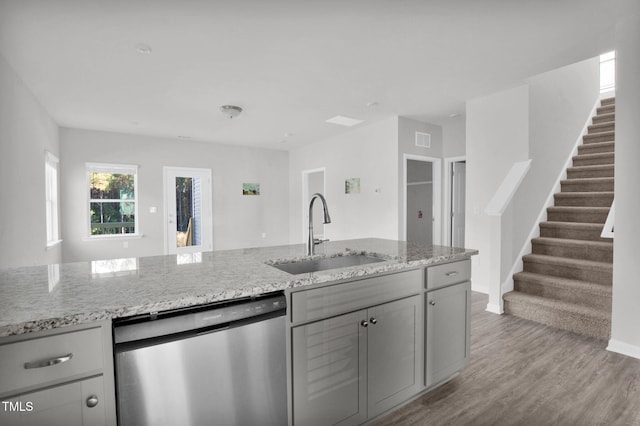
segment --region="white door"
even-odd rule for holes
[[[451,176],[452,180],[451,189],[451,245],[454,247],[464,247],[465,241],[465,202],[466,192],[465,188],[466,178],[466,161],[452,162],[452,172]]]
[[[200,252],[212,250],[212,198],[211,169],[205,169],[170,167],[164,167],[164,175],[165,223],[166,227],[165,238],[165,254],[171,254]]]

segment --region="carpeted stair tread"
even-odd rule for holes
[[[573,167],[579,166],[598,165],[603,165],[614,164],[614,153],[596,153],[594,154],[585,154],[577,155],[573,157]]]
[[[615,131],[603,131],[605,132],[600,132],[592,134],[587,134],[583,136],[583,143],[587,144],[592,143],[610,141],[615,141]]]
[[[595,207],[610,207],[614,198],[614,191],[599,191],[579,192],[562,192],[554,194],[554,206],[572,206]]]
[[[588,134],[593,134],[605,132],[614,131],[615,129],[615,123],[616,122],[613,121],[609,122],[593,124],[588,126]]]
[[[528,262],[546,264],[579,268],[592,271],[601,271],[612,272],[613,267],[613,263],[589,260],[575,259],[553,256],[534,254],[529,254],[524,256],[523,257],[523,261]]]
[[[587,144],[580,145],[578,148],[578,155],[590,154],[601,153],[609,153],[614,152],[615,148],[615,143],[613,140],[608,142],[598,142]]]
[[[587,281],[556,277],[527,272],[521,272],[514,275],[514,290],[520,292],[532,295],[583,305],[610,312],[611,308],[612,287]]]
[[[589,241],[571,239],[542,237],[532,239],[532,254],[545,255],[564,258],[569,258],[602,262],[613,262],[613,242]]]
[[[548,208],[547,209],[547,213],[548,221],[569,222],[595,223],[604,224],[610,209],[609,207],[596,207],[574,206],[553,206]]]
[[[614,189],[614,177],[598,177],[596,178],[590,178],[570,179],[562,180],[561,183],[562,192],[587,192],[594,191],[592,192],[613,191]]]
[[[604,106],[615,105],[615,96],[612,96],[612,97],[601,99],[601,106]]]
[[[580,334],[595,337],[601,339],[608,339],[610,331],[610,313],[606,311],[558,300],[549,299],[519,292],[509,292],[503,296],[505,303],[505,313],[510,314]]]
[[[594,116],[592,121],[593,123],[594,124],[613,121],[615,120],[615,112],[607,112],[603,111],[602,113],[598,113],[598,115]]]
[[[603,106],[599,107],[596,109],[597,115],[602,115],[611,113],[615,114],[615,105],[605,105],[607,106]]]
[[[595,223],[567,222],[559,221],[548,221],[539,223],[541,237],[557,238],[576,239],[586,241],[609,241],[612,239],[607,239],[600,237],[603,225]]]
[[[571,167],[567,169],[567,177],[571,179],[594,177],[614,177],[614,172],[615,166],[612,164],[605,165],[593,165],[577,166]]]

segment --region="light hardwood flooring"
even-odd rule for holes
[[[375,426],[392,425],[521,425],[526,426],[549,425],[640,425],[640,360],[605,351],[607,342],[581,336],[509,315],[497,315],[486,312],[487,296],[474,292],[472,302],[471,362],[460,374],[447,383],[373,423]]]

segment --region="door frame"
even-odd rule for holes
[[[212,177],[212,170],[209,168],[201,168],[170,166],[163,166],[163,182],[162,186],[163,192],[163,217],[164,239],[164,251],[165,255],[170,254],[169,250],[168,211],[167,180],[170,175],[181,173],[185,176],[196,175],[204,175],[208,182],[208,191],[204,194],[209,198],[209,203],[202,203],[203,209],[202,213],[203,221],[203,236],[206,235],[209,239],[208,244],[195,247],[202,247],[198,251],[204,252],[213,250],[213,223],[212,225],[213,210],[212,203],[213,205],[212,190],[213,186]],[[181,250],[185,252],[193,252],[193,250]]]
[[[301,212],[302,212],[301,216],[302,228],[301,239],[304,244],[307,238],[306,233],[308,230],[308,201],[310,194],[308,189],[309,179],[309,175],[313,173],[323,172],[323,184],[324,192],[326,192],[326,167],[318,167],[320,168],[308,169],[302,171],[302,196],[301,203],[302,207]]]
[[[444,158],[444,171],[445,175],[444,184],[444,204],[443,208],[444,220],[444,228],[446,231],[444,237],[444,245],[451,246],[452,242],[451,225],[451,216],[452,210],[451,205],[452,179],[451,172],[453,163],[457,162],[466,161],[466,156],[456,156],[454,157],[450,157]]]
[[[441,193],[442,189],[442,159],[438,158],[405,153],[403,156],[403,202],[401,212],[402,234],[401,236],[403,241],[407,241],[407,186],[408,160],[414,160],[432,163],[433,187],[433,200],[432,213],[433,215],[432,244],[441,244],[442,238],[442,222],[441,218],[442,212],[442,197]]]

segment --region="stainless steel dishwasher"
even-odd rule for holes
[[[213,304],[195,309],[176,310],[115,320],[114,329],[118,422],[120,426],[165,425],[242,425],[287,425],[286,355],[285,348],[285,297],[280,294],[228,303]]]

